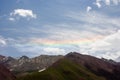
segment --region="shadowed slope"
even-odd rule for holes
[[[6,68],[4,68],[6,67],[1,64],[0,65],[0,80],[15,80],[16,79],[14,75]]]

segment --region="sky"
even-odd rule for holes
[[[42,54],[49,55],[64,55],[70,52],[78,52],[82,54],[85,54],[95,56],[101,58],[101,57],[109,59],[114,59],[114,60],[120,57],[120,4],[120,0],[0,0],[0,53],[1,55],[17,57],[24,55],[31,57],[38,56]]]

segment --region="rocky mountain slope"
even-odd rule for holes
[[[5,69],[5,65],[4,67],[1,63],[0,66],[0,80],[16,80],[16,78],[6,67]]]
[[[17,79],[20,80],[34,80],[32,79],[37,80],[120,80],[120,64],[119,66],[117,62],[116,63],[110,62],[112,61],[107,61],[103,59],[99,59],[92,56],[87,55],[83,55],[75,52],[72,52],[68,54],[64,57],[56,62],[51,66],[44,71],[40,72],[35,72],[26,76],[24,76]]]
[[[111,61],[106,61],[102,59],[100,59],[90,56],[86,55],[82,55],[78,53],[71,53],[67,55],[66,58],[75,62],[76,63],[81,65],[85,67],[95,74],[99,76],[105,77],[107,80],[120,80],[120,66],[117,62],[115,63],[111,63]]]
[[[6,67],[12,71],[17,72],[23,72],[28,71],[39,70],[47,67],[51,65],[59,59],[63,57],[60,55],[56,56],[42,55],[37,57],[32,58],[26,57],[28,56],[23,56],[17,59],[15,58],[10,57],[0,56],[0,63],[4,64]]]

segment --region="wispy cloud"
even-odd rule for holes
[[[111,35],[117,34],[120,33],[116,31],[120,29],[119,25],[120,27],[119,19],[108,16],[105,15],[100,13],[94,12],[85,13],[77,12],[71,12],[66,14],[65,13],[65,17],[71,19],[75,21],[75,22],[64,23],[45,25],[43,27],[41,32],[41,28],[33,28],[32,27],[31,32],[36,32],[34,33],[45,35],[45,37],[36,37],[34,36],[28,39],[27,38],[25,42],[18,42],[18,43],[14,45],[19,51],[26,52],[31,52],[35,55],[41,54],[38,52],[44,52],[47,54],[51,54],[51,52],[58,51],[59,51],[66,52],[71,51],[67,49],[75,49],[72,51],[78,51],[85,54],[89,54],[101,57],[105,57],[115,59],[118,55],[111,57],[111,55],[116,54],[118,54],[118,50],[112,48],[118,47],[118,45],[112,45],[115,44],[119,44],[118,39]],[[109,43],[110,37],[109,39],[107,38],[111,36],[112,36],[114,40],[110,42]],[[110,50],[109,55],[108,54],[108,50]],[[115,51],[111,51],[111,50],[114,50]],[[116,36],[119,37],[118,35]],[[25,39],[24,37],[23,39]],[[57,54],[59,54],[58,52]],[[117,43],[114,43],[115,42]],[[115,47],[112,47],[113,46]]]
[[[78,21],[80,21],[84,23],[85,23],[85,25],[88,24],[90,25],[88,26],[93,26],[94,29],[94,27],[105,28],[105,27],[108,28],[108,27],[105,26],[109,26],[109,28],[110,28],[114,27],[115,28],[120,26],[120,22],[119,24],[120,19],[118,18],[111,17],[101,13],[98,13],[94,11],[89,13],[83,14],[85,13],[78,12],[74,13],[76,12],[71,12],[68,14],[66,14],[66,16]],[[84,26],[84,24],[82,25]]]

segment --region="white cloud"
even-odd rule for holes
[[[120,48],[120,45],[119,47],[120,43],[120,35],[119,37],[120,33],[120,30],[119,30],[116,32],[111,34],[100,40],[98,40],[91,44],[87,46],[84,47],[88,49],[84,49],[83,52],[90,53],[96,56],[101,57],[107,58],[110,59],[116,59],[119,55],[120,57],[120,50],[119,52]]]
[[[46,51],[44,52],[56,55],[60,54],[63,55],[65,54],[65,50],[63,49],[58,48],[46,47],[48,48],[44,48],[43,51]]]
[[[110,4],[117,5],[120,3],[120,0],[95,0],[97,1],[93,3],[99,8],[101,8],[103,4],[101,3],[103,3],[108,6],[112,5]]]
[[[10,17],[9,20],[11,21],[15,21],[15,19]]]
[[[15,9],[14,11],[10,13],[10,17],[12,17],[8,19],[11,20],[12,20],[12,21],[16,19],[18,19],[19,16],[20,17],[27,18],[29,20],[31,18],[35,18],[33,19],[37,18],[36,14],[34,14],[32,10],[20,9]],[[18,17],[17,17],[17,16],[18,16]]]
[[[106,5],[115,4],[113,5],[118,5],[120,1],[120,0],[104,0]]]
[[[110,0],[105,0],[106,5],[110,5],[111,0],[110,2]]]
[[[113,2],[115,5],[119,5],[118,4],[120,1],[120,0],[113,0]]]
[[[6,42],[4,40],[0,39],[0,45],[6,45]]]
[[[0,37],[0,46],[4,46],[7,45],[6,41],[1,35]]]
[[[88,12],[93,9],[92,8],[92,7],[88,6],[87,8],[87,12]]]
[[[100,5],[101,0],[95,0],[97,1],[93,4],[97,5],[98,8],[101,8],[101,3]]]

